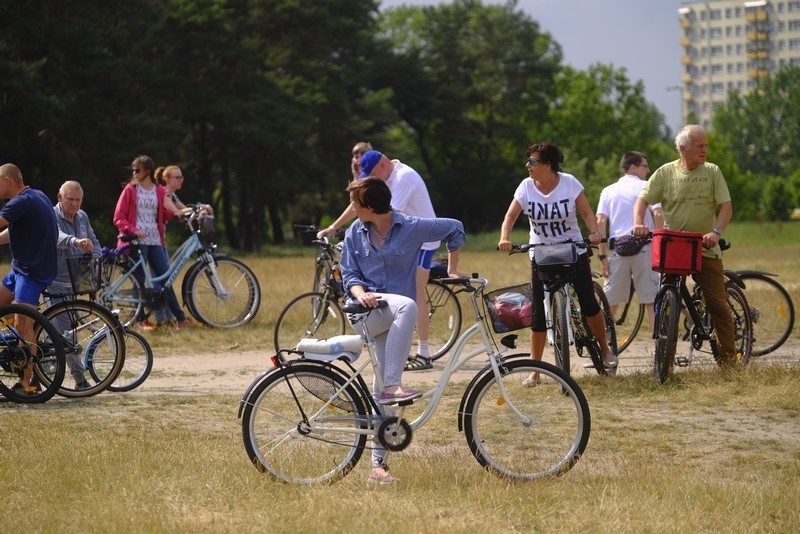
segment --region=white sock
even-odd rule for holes
[[[427,340],[425,341],[420,340],[418,346],[418,354],[423,357],[428,358],[430,357],[430,353],[429,346]]]

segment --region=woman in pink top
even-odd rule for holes
[[[154,277],[164,274],[169,268],[168,259],[165,249],[165,225],[166,221],[180,214],[180,210],[167,195],[167,188],[156,183],[154,178],[155,164],[149,156],[141,155],[132,160],[132,179],[124,188],[119,198],[115,209],[113,222],[121,234],[136,234],[138,238],[137,248],[144,257]],[[191,321],[187,318],[180,306],[173,290],[169,288],[166,293],[168,307],[176,319],[175,328],[183,328],[191,325]],[[156,326],[144,318],[138,325],[145,330],[154,330]],[[119,240],[118,246],[124,244]]]

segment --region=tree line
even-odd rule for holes
[[[111,242],[115,232],[110,220],[121,185],[130,178],[130,163],[137,154],[150,154],[158,165],[179,164],[187,177],[181,199],[213,203],[227,245],[244,251],[287,240],[292,223],[323,223],[339,214],[346,201],[350,147],[360,139],[416,168],[426,180],[438,214],[462,219],[470,232],[496,229],[518,182],[525,177],[525,146],[545,139],[557,143],[566,155],[564,168],[582,180],[594,205],[601,189],[619,177],[618,160],[627,149],[648,152],[652,168],[677,156],[663,115],[644,96],[643,82],[629,80],[625,69],[597,63],[582,71],[565,65],[558,41],[512,1],[499,5],[466,0],[426,7],[403,6],[383,11],[374,0],[134,0],[103,3],[87,0],[0,1],[4,29],[0,34],[0,159],[20,165],[29,184],[53,196],[63,180],[76,179],[85,187],[84,206],[104,242]],[[798,69],[787,69],[748,96],[736,96],[716,115],[709,159],[723,168],[734,196],[736,218],[779,217],[798,203],[800,187],[796,150],[800,114]]]

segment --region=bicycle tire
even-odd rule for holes
[[[631,345],[638,333],[644,321],[646,310],[644,305],[639,302],[638,297],[631,281],[630,295],[628,301],[623,305],[617,306],[617,312],[614,323],[615,327],[617,346],[617,355],[621,354]]]
[[[752,353],[753,331],[749,305],[744,291],[734,282],[729,281],[725,283],[727,301],[731,312],[734,327],[736,348],[737,351],[735,363],[745,365],[749,363]]]
[[[736,271],[739,277],[745,284],[745,295],[750,307],[753,326],[753,347],[752,356],[762,356],[773,352],[782,346],[791,335],[795,322],[795,310],[793,302],[789,293],[779,282],[770,276],[762,273],[743,271]]]
[[[124,392],[131,391],[141,385],[149,376],[152,370],[154,359],[152,348],[143,335],[130,329],[125,329],[125,343],[126,347],[125,362],[116,380],[108,386],[108,390],[114,392]]]
[[[326,283],[330,277],[332,267],[330,263],[325,259],[317,257],[315,264],[315,269],[312,292],[322,292]]]
[[[551,294],[551,304],[553,329],[555,365],[569,376],[571,369],[570,364],[568,322],[566,307],[566,297],[563,291],[559,290]]]
[[[616,355],[618,355],[618,343],[613,315],[609,302],[601,285],[596,282],[593,282],[594,292],[604,318],[606,341],[612,352]]]
[[[51,322],[61,337],[66,354],[67,372],[57,394],[70,398],[90,397],[103,391],[116,380],[125,362],[125,344],[123,327],[115,315],[106,308],[92,301],[77,299],[61,301],[43,311],[43,315]]]
[[[296,484],[313,484],[330,483],[342,478],[357,464],[366,446],[367,436],[361,432],[369,426],[368,412],[363,400],[365,394],[352,384],[341,390],[347,379],[331,369],[315,364],[300,363],[278,369],[258,384],[247,398],[242,415],[242,433],[246,453],[257,469],[278,480]],[[309,424],[308,416],[316,420]],[[332,423],[325,428],[325,421]]]
[[[430,279],[426,286],[426,293],[429,315],[429,336],[428,340],[430,351],[430,358],[435,361],[442,357],[452,348],[460,333],[462,321],[462,310],[456,294],[449,286]]]
[[[675,353],[677,345],[680,309],[677,289],[672,286],[666,286],[662,290],[656,299],[656,313],[655,322],[656,336],[654,362],[654,376],[659,383],[665,383],[670,377],[672,373]]]
[[[193,317],[206,326],[222,328],[233,328],[249,323],[255,318],[261,303],[261,291],[257,278],[251,269],[241,261],[221,254],[213,254],[214,269],[207,263],[196,262],[186,275],[186,282],[183,286],[183,299]],[[225,293],[220,293],[217,284],[223,289]]]
[[[345,333],[345,317],[338,303],[326,298],[327,293],[318,293],[308,292],[300,295],[291,300],[280,313],[275,325],[273,340],[276,353],[284,349],[293,349],[301,338],[327,338]]]
[[[576,292],[573,287],[569,287],[568,294],[570,299],[571,317],[573,328],[573,333],[577,352],[580,354],[583,349],[587,351],[594,368],[599,375],[605,375],[610,372],[605,366],[603,356],[599,344],[592,331],[585,316],[581,312],[580,303]]]
[[[132,269],[134,262],[127,256],[102,258],[102,267],[101,288],[96,297],[96,301],[117,315],[118,319],[123,326],[129,326],[144,317],[144,293],[145,283],[140,273],[135,271],[130,273],[123,282],[121,286],[112,293],[108,293],[108,287],[121,278]]]
[[[486,469],[504,478],[527,480],[563,474],[573,467],[585,450],[588,442],[591,428],[590,410],[584,394],[576,382],[567,374],[549,363],[527,359],[519,359],[502,364],[502,388],[498,385],[496,376],[489,370],[468,393],[463,419],[466,441],[475,458]],[[526,387],[522,381],[532,373],[539,373],[539,382],[534,388]]]
[[[0,308],[0,393],[9,400],[18,403],[42,403],[52,398],[61,386],[66,371],[66,359],[64,349],[56,329],[39,311],[29,306],[18,304],[11,304]],[[25,394],[14,391],[14,385],[20,380],[24,365],[31,353],[33,362],[33,375],[39,381],[40,390],[29,394]],[[20,314],[31,320],[33,333],[31,342],[24,341],[15,325],[15,318]]]

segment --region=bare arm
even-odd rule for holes
[[[601,269],[604,277],[608,277],[609,274],[608,269],[608,261],[606,247],[605,243],[601,242],[598,247],[599,254],[599,258],[601,262]],[[597,226],[602,238],[607,237],[607,229],[608,217],[604,214],[597,214]]]
[[[498,243],[498,249],[502,251],[507,252],[511,250],[511,243],[509,240],[510,233],[519,215],[522,211],[522,207],[516,199],[512,199],[501,226],[500,239]]]
[[[650,231],[648,229],[644,224],[645,215],[649,204],[642,198],[638,197],[634,205],[633,212],[634,223],[633,228],[633,234],[639,237],[646,237]]]
[[[576,199],[576,209],[581,216],[589,232],[589,239],[592,244],[598,244],[602,241],[602,236],[598,228],[598,223],[594,213],[585,195],[582,191]]]
[[[355,218],[355,211],[351,203],[347,207],[342,213],[329,227],[319,231],[316,238],[329,237],[335,233],[340,228]]]
[[[654,225],[655,229],[660,229],[664,228],[664,223],[665,225],[663,209],[659,207],[653,209],[652,213],[654,221]]]
[[[7,244],[9,243],[9,232],[7,228],[1,231],[0,232],[0,245]],[[8,223],[1,217],[0,216],[0,221],[4,221],[0,225],[4,224]]]

